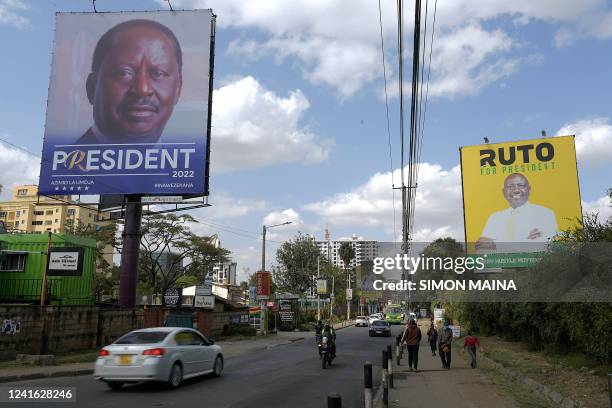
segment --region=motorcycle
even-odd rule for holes
[[[329,341],[327,336],[323,336],[319,344],[319,351],[321,356],[322,364],[322,369],[326,369],[327,365],[331,366],[332,362],[335,357],[334,347],[332,343]]]

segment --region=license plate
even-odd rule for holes
[[[132,356],[130,355],[120,355],[119,358],[119,364],[122,365],[130,365],[132,361]]]
[[[376,331],[377,334],[382,334],[382,331]]]

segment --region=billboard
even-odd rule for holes
[[[558,233],[575,226],[582,215],[574,141],[574,136],[562,136],[465,147],[460,148],[465,230],[466,241],[470,252],[489,253],[528,253],[545,249],[547,242]],[[524,256],[505,263],[506,266],[525,266],[538,258]],[[497,266],[504,266],[503,258]]]
[[[265,300],[269,298],[270,294],[270,285],[271,279],[270,272],[256,272],[256,280],[257,296],[257,300]]]
[[[213,19],[211,10],[189,11],[125,12],[115,13],[57,13],[39,187],[39,194],[122,194],[183,195],[208,193],[208,167],[210,128],[211,45],[213,41]]]
[[[318,294],[327,294],[327,280],[325,279],[317,279],[317,283],[316,292]]]

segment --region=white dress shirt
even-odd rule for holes
[[[553,211],[545,207],[526,202],[524,205],[516,208],[508,208],[504,210],[496,212],[489,216],[485,227],[481,236],[493,239],[498,242],[545,242],[557,233],[557,223],[555,215]],[[529,233],[534,229],[538,229],[542,234],[540,237],[533,239],[528,239]]]

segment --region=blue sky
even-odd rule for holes
[[[320,237],[327,223],[333,239],[357,234],[368,239],[390,241],[399,235],[400,213],[393,214],[377,1],[295,1],[171,0],[175,9],[210,8],[218,15],[212,148],[211,207],[193,212],[203,223],[194,228],[205,234],[217,232],[239,263],[239,268],[258,269],[261,225],[292,220],[291,226],[270,230],[267,259],[273,262],[275,246],[299,230]],[[528,1],[462,0],[438,4],[430,89],[414,230],[416,240],[433,239],[440,235],[463,236],[462,228],[458,146],[480,144],[485,136],[494,141],[538,137],[543,128],[550,134],[575,133],[578,152],[580,184],[584,210],[610,211],[603,196],[612,183],[612,8],[609,1]],[[0,137],[37,155],[41,151],[56,11],[93,11],[90,0],[42,1],[0,0],[0,54],[4,55],[0,80]],[[389,90],[393,164],[397,183],[399,171],[396,22],[394,0],[381,0]],[[6,186],[0,197],[6,198],[13,183],[37,182],[39,160],[0,142],[0,183]],[[99,11],[168,9],[166,1],[96,1]],[[406,2],[406,44],[410,47],[412,32],[412,3]],[[410,78],[410,48],[406,49],[406,78]],[[208,221],[222,226],[223,231],[209,225]],[[396,210],[401,205],[396,193]]]

